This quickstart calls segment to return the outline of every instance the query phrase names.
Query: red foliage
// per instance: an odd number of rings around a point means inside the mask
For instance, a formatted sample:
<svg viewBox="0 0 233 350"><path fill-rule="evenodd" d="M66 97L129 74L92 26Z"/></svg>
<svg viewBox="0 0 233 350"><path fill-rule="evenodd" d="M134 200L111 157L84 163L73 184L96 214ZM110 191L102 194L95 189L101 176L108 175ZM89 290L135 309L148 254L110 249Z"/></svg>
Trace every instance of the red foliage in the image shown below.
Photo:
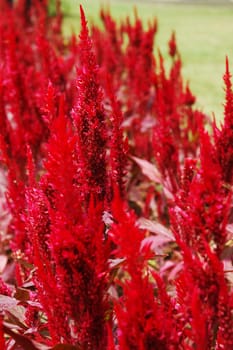
<svg viewBox="0 0 233 350"><path fill-rule="evenodd" d="M15 2L13 8L4 0L0 1L0 29L0 207L2 212L0 222L0 349L129 350L216 350L233 348L232 230L232 192L233 136L232 132L233 94L228 58L224 78L226 88L225 119L220 129L201 112L195 109L195 97L183 80L181 72L182 63L174 32L168 44L171 64L167 73L162 55L154 56L154 41L157 31L157 22L150 23L146 30L136 12L133 24L129 19L117 24L108 12L101 11L104 30L93 26L89 33L84 11L80 6L81 30L79 38L73 36L68 43L64 41L61 33L62 15L58 1L56 18L47 16L47 2L35 0L29 9L24 1ZM213 128L213 135L204 130Z"/></svg>

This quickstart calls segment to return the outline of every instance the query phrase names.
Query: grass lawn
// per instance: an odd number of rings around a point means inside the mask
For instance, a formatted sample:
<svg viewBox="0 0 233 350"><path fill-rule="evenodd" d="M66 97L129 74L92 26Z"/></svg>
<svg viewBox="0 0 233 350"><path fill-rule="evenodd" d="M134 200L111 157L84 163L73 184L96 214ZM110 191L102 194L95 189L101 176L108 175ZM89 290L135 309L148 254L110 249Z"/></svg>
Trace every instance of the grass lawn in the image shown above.
<svg viewBox="0 0 233 350"><path fill-rule="evenodd" d="M132 16L133 12L133 8L136 4L139 14L145 21L154 17L158 18L159 30L157 37L157 46L161 49L162 53L167 54L167 45L172 29L176 31L178 45L183 61L183 74L186 80L189 80L192 90L197 96L198 100L198 104L203 111L209 114L215 114L217 120L221 120L222 116L224 96L222 76L225 69L225 56L228 55L230 62L231 71L233 74L233 6L194 5L188 4L161 4L151 0L145 1L132 1L114 0L110 1L84 0L63 0L63 5L67 16L65 20L64 29L65 34L69 35L71 26L78 32L79 24L79 3L81 2L90 21L99 21L98 16L100 3L105 5L110 4L112 14L118 19L123 18L128 15Z"/></svg>

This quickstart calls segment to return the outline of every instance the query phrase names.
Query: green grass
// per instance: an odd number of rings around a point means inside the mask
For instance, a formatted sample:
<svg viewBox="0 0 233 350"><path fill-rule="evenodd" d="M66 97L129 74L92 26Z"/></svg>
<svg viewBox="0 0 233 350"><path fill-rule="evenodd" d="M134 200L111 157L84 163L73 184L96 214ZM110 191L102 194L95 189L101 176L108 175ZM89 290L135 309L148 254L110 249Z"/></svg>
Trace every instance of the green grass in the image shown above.
<svg viewBox="0 0 233 350"><path fill-rule="evenodd" d="M146 21L155 17L158 19L159 29L156 46L160 48L163 54L167 55L167 44L172 30L176 31L177 40L179 49L183 62L183 75L185 79L190 81L190 86L197 97L198 105L203 111L211 115L215 114L217 120L222 120L224 96L222 76L225 69L225 58L228 54L231 70L233 74L233 6L217 6L191 5L179 4L175 5L171 4L156 4L152 1L145 2L141 1L121 1L113 0L110 3L111 13L118 19L123 18L127 15L132 16L134 4L136 5L141 18ZM64 30L65 34L69 36L71 25L76 32L79 27L79 1L73 0L63 0L63 5L66 12L69 16L65 20ZM89 21L94 21L99 23L98 12L100 1L94 0L83 0L82 3ZM106 4L106 0L101 3Z"/></svg>

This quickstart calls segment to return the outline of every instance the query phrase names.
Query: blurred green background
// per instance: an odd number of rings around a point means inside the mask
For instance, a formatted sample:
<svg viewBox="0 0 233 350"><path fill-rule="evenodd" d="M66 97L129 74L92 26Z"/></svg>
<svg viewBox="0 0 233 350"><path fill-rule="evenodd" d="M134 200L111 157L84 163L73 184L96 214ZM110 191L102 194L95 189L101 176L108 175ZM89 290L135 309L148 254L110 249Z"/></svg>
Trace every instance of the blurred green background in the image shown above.
<svg viewBox="0 0 233 350"><path fill-rule="evenodd" d="M185 0L178 2L174 0L168 1L158 1L154 0L134 1L113 0L109 1L87 0L62 0L62 6L65 13L64 31L65 35L69 35L72 30L79 32L79 4L82 4L89 22L93 21L99 23L99 12L100 6L109 6L112 14L118 20L127 16L133 17L133 10L136 5L139 15L146 23L148 19L152 19L156 17L158 21L158 29L156 48L160 48L165 57L167 54L167 43L173 30L175 30L177 39L178 46L183 62L183 75L185 79L190 81L190 85L193 92L197 97L198 106L206 113L210 115L215 115L217 120L221 120L223 114L224 92L224 86L222 78L225 70L225 60L226 54L229 58L231 71L233 73L233 1L218 0L216 1Z"/></svg>

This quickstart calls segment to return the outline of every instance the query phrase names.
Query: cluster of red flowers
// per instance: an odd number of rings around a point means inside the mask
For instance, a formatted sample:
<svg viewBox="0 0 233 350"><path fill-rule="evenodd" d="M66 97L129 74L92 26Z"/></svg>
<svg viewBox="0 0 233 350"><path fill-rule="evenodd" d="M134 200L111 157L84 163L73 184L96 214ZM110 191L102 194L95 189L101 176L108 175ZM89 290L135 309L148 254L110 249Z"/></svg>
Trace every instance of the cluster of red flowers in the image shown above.
<svg viewBox="0 0 233 350"><path fill-rule="evenodd" d="M232 271L233 249L232 189L233 181L233 96L228 59L224 79L226 89L225 118L220 128L199 110L195 109L195 99L188 85L184 84L181 72L182 63L173 32L169 41L170 68L167 73L162 53L154 54L154 41L157 31L157 22L149 23L146 30L136 12L134 21L115 22L109 12L101 11L103 30L93 25L89 32L84 10L80 6L81 30L79 37L74 36L65 41L61 33L62 15L58 1L56 17L48 17L46 0L34 0L29 8L23 0L11 5L5 0L0 0L0 118L0 273L0 348L7 350L19 349L34 350L58 349L71 350L233 350L233 288Z"/></svg>

